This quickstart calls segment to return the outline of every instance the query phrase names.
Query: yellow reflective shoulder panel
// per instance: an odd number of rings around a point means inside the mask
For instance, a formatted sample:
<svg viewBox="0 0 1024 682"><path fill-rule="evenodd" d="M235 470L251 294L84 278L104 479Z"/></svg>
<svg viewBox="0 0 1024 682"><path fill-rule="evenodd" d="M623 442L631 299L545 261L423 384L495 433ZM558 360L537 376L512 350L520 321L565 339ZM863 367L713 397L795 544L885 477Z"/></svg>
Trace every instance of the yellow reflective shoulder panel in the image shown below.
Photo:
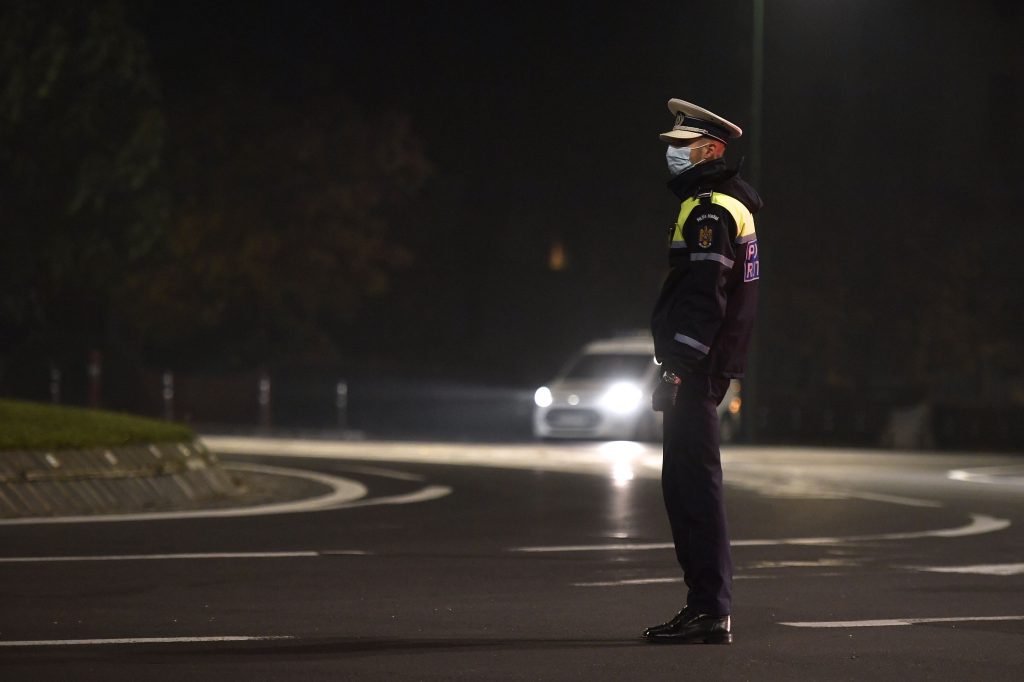
<svg viewBox="0 0 1024 682"><path fill-rule="evenodd" d="M752 215L745 205L737 199L729 195L718 193L713 193L711 198L712 202L726 208L734 218L737 228L736 242L748 241L756 235L754 219Z"/></svg>
<svg viewBox="0 0 1024 682"><path fill-rule="evenodd" d="M714 192L711 196L712 203L722 206L732 215L737 227L737 234L735 240L738 243L749 241L756 236L754 217L743 203L731 196L725 194ZM685 247L686 243L683 234L683 226L692 211L699 203L699 198L691 197L682 202L680 210L672 237L672 247Z"/></svg>
<svg viewBox="0 0 1024 682"><path fill-rule="evenodd" d="M672 236L672 247L685 247L686 245L683 233L683 225L694 207L699 204L699 199L692 197L683 201L678 216Z"/></svg>

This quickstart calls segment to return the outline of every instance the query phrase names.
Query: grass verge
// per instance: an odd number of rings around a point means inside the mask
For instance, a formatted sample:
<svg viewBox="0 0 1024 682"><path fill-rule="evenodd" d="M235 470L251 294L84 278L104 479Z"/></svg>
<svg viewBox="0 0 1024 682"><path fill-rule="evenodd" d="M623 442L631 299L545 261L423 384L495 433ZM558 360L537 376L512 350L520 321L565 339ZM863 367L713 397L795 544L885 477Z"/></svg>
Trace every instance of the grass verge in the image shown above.
<svg viewBox="0 0 1024 682"><path fill-rule="evenodd" d="M196 435L189 429L179 424L110 412L9 400L0 400L0 451L14 450L61 449L107 447L146 443L191 441Z"/></svg>

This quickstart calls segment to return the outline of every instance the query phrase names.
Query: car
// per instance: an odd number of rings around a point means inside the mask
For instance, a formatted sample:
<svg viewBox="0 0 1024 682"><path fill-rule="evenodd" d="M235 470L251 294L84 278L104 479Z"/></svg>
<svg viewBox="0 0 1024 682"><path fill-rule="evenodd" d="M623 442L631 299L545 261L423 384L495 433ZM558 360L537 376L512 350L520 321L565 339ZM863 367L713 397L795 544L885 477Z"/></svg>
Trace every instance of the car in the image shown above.
<svg viewBox="0 0 1024 682"><path fill-rule="evenodd" d="M578 352L548 384L537 389L534 395L533 431L538 439L659 440L662 432L662 415L650 409L651 394L659 379L661 368L655 361L653 343L649 335L645 332L625 334L591 342ZM734 380L719 408L722 440L727 442L735 436L739 422L741 404L738 381Z"/></svg>

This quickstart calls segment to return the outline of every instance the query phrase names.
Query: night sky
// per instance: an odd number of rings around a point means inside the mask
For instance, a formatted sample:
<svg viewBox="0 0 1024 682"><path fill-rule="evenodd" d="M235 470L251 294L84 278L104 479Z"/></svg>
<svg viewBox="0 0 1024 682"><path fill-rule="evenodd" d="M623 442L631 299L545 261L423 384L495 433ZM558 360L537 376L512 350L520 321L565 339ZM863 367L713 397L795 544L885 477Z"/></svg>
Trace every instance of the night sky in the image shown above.
<svg viewBox="0 0 1024 682"><path fill-rule="evenodd" d="M261 3L159 3L147 22L156 61L169 103L226 77L247 79L274 97L300 97L304 89L327 88L343 92L368 112L407 112L438 174L430 189L450 199L443 211L426 212L407 228L422 238L417 268L360 322L372 343L399 335L420 342L432 337L442 369L458 353L479 373L509 346L531 348L528 358L503 360L536 381L557 367L565 353L594 336L646 325L650 302L663 274L665 230L677 208L666 186L664 148L655 135L672 125L665 103L671 96L691 99L751 129L752 2L530 3L512 6L473 2L417 3ZM761 336L785 355L776 358L795 375L823 372L806 355L834 343L852 375L892 366L878 357L907 353L913 332L899 322L928 296L912 283L952 265L928 260L929 243L957 240L1001 244L971 287L1004 288L1014 259L1003 257L1022 241L1013 217L1019 215L1021 88L1020 8L1014 3L773 0L767 3L762 192L768 206L760 217L765 273ZM403 317L388 314L410 302L433 311L430 334L403 328ZM842 339L793 338L809 316L846 329ZM444 270L441 296L416 288L423 267ZM564 243L569 266L562 272L547 271L548 252L555 241ZM749 153L749 136L731 145L732 163ZM1001 308L1010 315L1019 297ZM984 334L1009 333L999 325Z"/></svg>
<svg viewBox="0 0 1024 682"><path fill-rule="evenodd" d="M752 2L528 3L516 6L477 2L155 3L142 18L173 130L177 114L203 93L234 88L300 106L310 92L342 93L370 117L396 112L407 115L435 172L400 232L417 257L384 294L362 310L345 335L344 347L368 367L527 384L542 381L580 344L618 329L644 327L664 270L664 237L678 205L667 189L663 146L656 135L672 125L665 101L674 96L697 102L749 129L751 121ZM766 380L793 388L912 385L912 371L929 373L928 357L983 355L1004 394L1023 374L1016 352L974 353L982 345L1018 346L1020 216L1022 87L1021 11L1018 3L769 0L766 15L761 193L767 204L758 221L764 263L759 347ZM554 273L547 264L555 242L564 244L568 268ZM943 347L940 328L952 319L955 354ZM749 135L730 147L732 164L749 153Z"/></svg>

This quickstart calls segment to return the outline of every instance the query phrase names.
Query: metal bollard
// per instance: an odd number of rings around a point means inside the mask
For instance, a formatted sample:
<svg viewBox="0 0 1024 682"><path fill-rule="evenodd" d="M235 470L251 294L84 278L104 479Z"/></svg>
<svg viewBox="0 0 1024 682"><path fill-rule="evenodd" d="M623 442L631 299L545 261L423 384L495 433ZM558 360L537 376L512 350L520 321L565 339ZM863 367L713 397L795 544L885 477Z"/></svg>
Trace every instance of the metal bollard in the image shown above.
<svg viewBox="0 0 1024 682"><path fill-rule="evenodd" d="M172 371L164 371L162 378L162 392L164 419L171 422L174 418L174 380Z"/></svg>
<svg viewBox="0 0 1024 682"><path fill-rule="evenodd" d="M55 364L51 364L50 369L50 382L49 386L51 403L58 404L61 402L61 373Z"/></svg>
<svg viewBox="0 0 1024 682"><path fill-rule="evenodd" d="M99 351L93 350L90 354L87 369L89 387L88 388L88 406L94 409L99 408L101 400L102 357Z"/></svg>
<svg viewBox="0 0 1024 682"><path fill-rule="evenodd" d="M271 379L267 373L263 372L260 377L258 387L258 398L260 414L260 426L264 429L269 429L271 424Z"/></svg>
<svg viewBox="0 0 1024 682"><path fill-rule="evenodd" d="M348 428L348 385L346 381L342 380L337 383L336 388L336 399L337 421L338 428L343 431Z"/></svg>

